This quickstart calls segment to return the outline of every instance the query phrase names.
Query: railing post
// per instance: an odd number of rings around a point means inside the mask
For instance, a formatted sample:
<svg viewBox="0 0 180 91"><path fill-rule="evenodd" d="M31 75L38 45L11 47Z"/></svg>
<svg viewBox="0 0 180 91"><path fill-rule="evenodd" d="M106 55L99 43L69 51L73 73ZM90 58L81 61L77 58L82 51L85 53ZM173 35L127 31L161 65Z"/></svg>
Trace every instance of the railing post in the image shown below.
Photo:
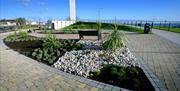
<svg viewBox="0 0 180 91"><path fill-rule="evenodd" d="M152 29L154 25L154 22L152 21L151 27L151 31L152 33Z"/></svg>
<svg viewBox="0 0 180 91"><path fill-rule="evenodd" d="M161 23L160 21L159 28L160 30L161 24Z"/></svg>
<svg viewBox="0 0 180 91"><path fill-rule="evenodd" d="M168 32L170 29L170 22L168 26Z"/></svg>

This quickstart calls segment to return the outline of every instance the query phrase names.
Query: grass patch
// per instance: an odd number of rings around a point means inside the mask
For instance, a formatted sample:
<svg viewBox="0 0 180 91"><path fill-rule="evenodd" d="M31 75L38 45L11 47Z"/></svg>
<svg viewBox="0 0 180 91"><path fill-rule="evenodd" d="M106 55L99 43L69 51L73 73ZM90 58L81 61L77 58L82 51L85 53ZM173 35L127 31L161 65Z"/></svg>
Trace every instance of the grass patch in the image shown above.
<svg viewBox="0 0 180 91"><path fill-rule="evenodd" d="M74 24L61 29L62 30L70 30L85 29L97 29L97 26L98 24L94 22L78 22ZM121 30L125 31L134 32L143 33L144 31L142 29L128 26L122 25L117 25L117 30ZM114 24L106 23L101 23L100 28L103 30L114 30Z"/></svg>

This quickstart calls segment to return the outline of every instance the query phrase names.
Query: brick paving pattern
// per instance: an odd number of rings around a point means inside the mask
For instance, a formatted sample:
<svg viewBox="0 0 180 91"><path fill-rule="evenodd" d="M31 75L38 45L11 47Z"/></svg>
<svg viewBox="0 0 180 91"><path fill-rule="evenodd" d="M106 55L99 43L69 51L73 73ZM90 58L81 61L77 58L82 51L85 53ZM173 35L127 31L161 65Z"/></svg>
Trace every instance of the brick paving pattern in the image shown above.
<svg viewBox="0 0 180 91"><path fill-rule="evenodd" d="M142 58L143 62L144 63L148 66L153 73L165 84L169 91L180 91L180 46L174 43L159 36L152 34L141 34L133 33L129 33L127 34L128 42L128 47L132 49L134 54L139 57Z"/></svg>

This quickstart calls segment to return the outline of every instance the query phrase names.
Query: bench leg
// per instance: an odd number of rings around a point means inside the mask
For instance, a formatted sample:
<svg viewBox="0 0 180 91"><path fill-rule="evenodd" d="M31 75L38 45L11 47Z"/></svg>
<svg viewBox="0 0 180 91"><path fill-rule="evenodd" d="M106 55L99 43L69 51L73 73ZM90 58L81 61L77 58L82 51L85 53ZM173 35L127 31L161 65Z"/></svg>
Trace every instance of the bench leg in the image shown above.
<svg viewBox="0 0 180 91"><path fill-rule="evenodd" d="M79 35L79 39L83 38L81 37L83 36Z"/></svg>
<svg viewBox="0 0 180 91"><path fill-rule="evenodd" d="M98 40L102 39L101 38L101 34L98 35Z"/></svg>
<svg viewBox="0 0 180 91"><path fill-rule="evenodd" d="M80 39L84 39L84 38L81 34L79 37Z"/></svg>

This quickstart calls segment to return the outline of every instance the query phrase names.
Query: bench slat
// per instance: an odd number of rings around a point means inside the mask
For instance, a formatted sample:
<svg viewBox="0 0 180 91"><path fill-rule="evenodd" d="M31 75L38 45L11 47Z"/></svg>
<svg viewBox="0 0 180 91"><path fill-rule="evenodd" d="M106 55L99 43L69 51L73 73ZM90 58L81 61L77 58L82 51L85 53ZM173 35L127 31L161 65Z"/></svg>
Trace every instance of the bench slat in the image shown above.
<svg viewBox="0 0 180 91"><path fill-rule="evenodd" d="M78 31L80 39L82 39L84 35L85 36L98 36L98 41L101 37L100 36L100 32L98 31Z"/></svg>

